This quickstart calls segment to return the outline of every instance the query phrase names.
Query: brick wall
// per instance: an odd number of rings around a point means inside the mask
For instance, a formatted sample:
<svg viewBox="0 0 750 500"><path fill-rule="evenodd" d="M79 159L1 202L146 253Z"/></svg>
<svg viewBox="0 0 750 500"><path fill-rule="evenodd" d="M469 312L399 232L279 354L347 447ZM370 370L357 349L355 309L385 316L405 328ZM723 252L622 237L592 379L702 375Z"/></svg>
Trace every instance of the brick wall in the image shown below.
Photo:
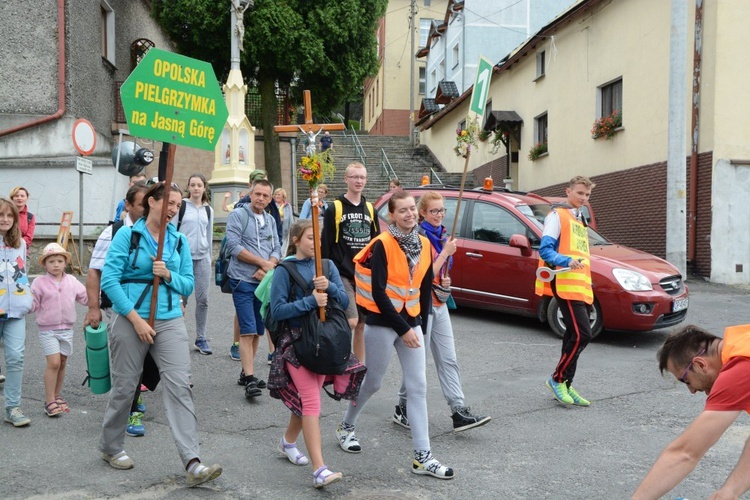
<svg viewBox="0 0 750 500"><path fill-rule="evenodd" d="M385 109L378 118L372 128L368 133L372 135L399 136L409 136L409 110L405 110Z"/></svg>
<svg viewBox="0 0 750 500"><path fill-rule="evenodd" d="M664 258L666 253L666 184L667 166L666 161L593 177L597 185L592 194L591 203L599 231L612 241L641 250ZM689 269L691 273L706 277L710 276L711 266L710 236L711 230L711 202L712 152L698 154L698 187L696 221L696 256ZM566 184L559 184L534 191L543 196L564 196ZM689 157L686 161L688 197L686 201L688 208L690 201Z"/></svg>
<svg viewBox="0 0 750 500"><path fill-rule="evenodd" d="M478 167L472 171L476 185L483 185L484 179L487 177L492 177L494 185L500 187L504 185L502 181L506 178L507 170L507 156L502 156Z"/></svg>

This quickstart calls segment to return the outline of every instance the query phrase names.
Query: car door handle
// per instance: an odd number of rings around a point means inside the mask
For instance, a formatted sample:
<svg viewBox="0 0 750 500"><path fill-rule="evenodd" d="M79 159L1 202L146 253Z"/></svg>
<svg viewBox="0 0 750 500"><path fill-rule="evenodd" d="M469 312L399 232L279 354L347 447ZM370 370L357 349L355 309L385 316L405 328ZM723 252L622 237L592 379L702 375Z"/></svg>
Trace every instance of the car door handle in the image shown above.
<svg viewBox="0 0 750 500"><path fill-rule="evenodd" d="M481 254L476 253L468 252L467 251L466 256L476 258L481 258L484 256Z"/></svg>

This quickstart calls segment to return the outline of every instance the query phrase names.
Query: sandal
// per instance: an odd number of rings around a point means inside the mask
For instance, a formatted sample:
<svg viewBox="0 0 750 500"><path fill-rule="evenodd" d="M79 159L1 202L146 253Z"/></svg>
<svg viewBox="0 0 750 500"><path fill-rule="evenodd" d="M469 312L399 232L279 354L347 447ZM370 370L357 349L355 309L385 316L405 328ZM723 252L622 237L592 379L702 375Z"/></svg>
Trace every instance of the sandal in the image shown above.
<svg viewBox="0 0 750 500"><path fill-rule="evenodd" d="M45 405L44 411L48 417L55 417L64 412L64 410L60 407L56 401L53 401Z"/></svg>
<svg viewBox="0 0 750 500"><path fill-rule="evenodd" d="M282 435L280 443L278 447L278 451L284 455L292 464L303 466L309 464L308 458L297 449L296 443L287 443Z"/></svg>
<svg viewBox="0 0 750 500"><path fill-rule="evenodd" d="M61 396L57 396L55 400L55 401L62 410L66 413L70 413L70 409L67 402Z"/></svg>
<svg viewBox="0 0 750 500"><path fill-rule="evenodd" d="M314 488L319 489L339 481L343 478L343 474L340 472L332 472L327 468L328 467L324 465L317 470L313 474Z"/></svg>

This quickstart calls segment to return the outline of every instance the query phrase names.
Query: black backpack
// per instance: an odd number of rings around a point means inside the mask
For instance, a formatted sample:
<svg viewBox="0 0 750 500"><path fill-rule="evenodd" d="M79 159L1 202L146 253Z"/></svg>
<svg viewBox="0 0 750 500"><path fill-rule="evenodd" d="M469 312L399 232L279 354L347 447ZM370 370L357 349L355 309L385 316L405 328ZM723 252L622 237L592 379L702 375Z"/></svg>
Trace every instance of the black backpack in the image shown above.
<svg viewBox="0 0 750 500"><path fill-rule="evenodd" d="M304 367L317 374L332 375L343 374L347 367L351 353L352 334L345 313L340 304L329 297L325 312L326 316L326 322L320 322L317 307L301 316L300 321L301 337L293 343L297 359ZM307 282L298 271L295 264L282 260L279 265L285 268L294 282L305 291L305 296L310 295L314 288L311 283ZM323 262L326 266L329 262L324 258Z"/></svg>

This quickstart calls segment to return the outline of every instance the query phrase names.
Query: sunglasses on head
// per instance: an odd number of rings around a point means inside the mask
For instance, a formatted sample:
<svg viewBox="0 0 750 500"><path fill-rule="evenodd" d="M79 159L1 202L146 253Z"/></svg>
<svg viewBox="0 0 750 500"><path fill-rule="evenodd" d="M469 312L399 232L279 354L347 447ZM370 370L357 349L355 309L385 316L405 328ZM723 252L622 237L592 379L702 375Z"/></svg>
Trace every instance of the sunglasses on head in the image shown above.
<svg viewBox="0 0 750 500"><path fill-rule="evenodd" d="M154 177L146 181L146 186L151 186L155 184L163 183L165 181L159 181L158 178ZM176 183L172 182L171 181L170 186L172 190L181 191L181 189Z"/></svg>

